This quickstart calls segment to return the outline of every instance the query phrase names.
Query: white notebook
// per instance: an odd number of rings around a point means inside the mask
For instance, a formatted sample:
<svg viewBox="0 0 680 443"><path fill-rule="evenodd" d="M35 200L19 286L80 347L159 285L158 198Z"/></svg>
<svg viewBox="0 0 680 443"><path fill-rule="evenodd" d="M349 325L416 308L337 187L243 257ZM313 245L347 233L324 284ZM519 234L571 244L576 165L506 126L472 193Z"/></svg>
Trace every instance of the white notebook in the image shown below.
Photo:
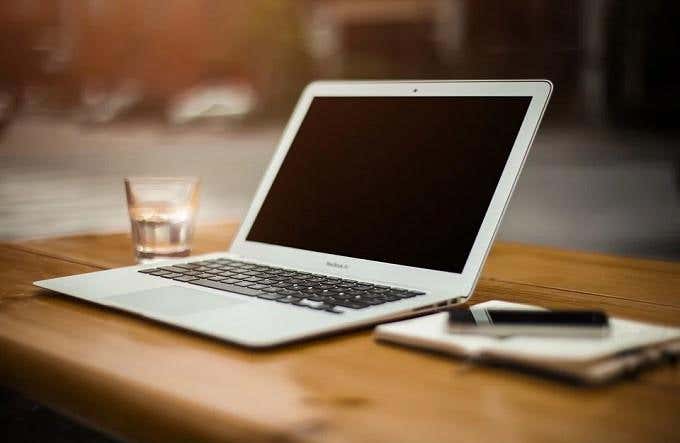
<svg viewBox="0 0 680 443"><path fill-rule="evenodd" d="M518 336L499 338L488 336L450 333L447 329L448 312L435 314L378 326L375 331L377 339L420 348L442 352L474 360L501 363L529 368L591 383L603 382L680 352L680 328L662 327L629 320L610 318L610 334L605 338L536 337ZM485 308L542 309L534 306L498 301L490 301L471 307L475 309Z"/></svg>

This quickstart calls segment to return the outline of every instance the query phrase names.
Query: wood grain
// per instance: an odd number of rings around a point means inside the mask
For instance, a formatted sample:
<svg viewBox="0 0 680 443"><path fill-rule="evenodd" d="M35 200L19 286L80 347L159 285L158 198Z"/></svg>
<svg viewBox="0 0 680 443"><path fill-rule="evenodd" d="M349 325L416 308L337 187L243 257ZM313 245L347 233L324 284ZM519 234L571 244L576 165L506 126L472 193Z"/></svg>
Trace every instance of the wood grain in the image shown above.
<svg viewBox="0 0 680 443"><path fill-rule="evenodd" d="M107 235L95 234L32 240L12 243L13 245L27 251L75 262L86 264L100 268L108 268L132 265L135 261L131 238L129 233L116 233ZM196 229L192 250L192 256L210 252L227 251L239 225L237 221L205 225L199 225Z"/></svg>
<svg viewBox="0 0 680 443"><path fill-rule="evenodd" d="M512 243L497 242L492 249L484 269L483 277L487 279L523 283L551 288L572 290L610 297L615 297L674 306L680 306L680 263L638 259L607 255Z"/></svg>
<svg viewBox="0 0 680 443"><path fill-rule="evenodd" d="M0 379L5 383L111 434L136 441L279 441L369 442L390 441L555 442L571 441L679 442L678 423L680 404L680 370L674 366L647 372L636 379L595 389L581 388L526 374L472 365L463 361L374 342L369 329L307 342L265 352L252 352L166 326L80 302L31 286L31 281L129 263L129 240L122 235L66 238L0 246L0 276L5 284L0 291ZM613 314L680 325L680 307L672 300L673 264L631 261L627 259L583 256L572 252L544 250L546 263L534 265L535 248L516 245L497 245L472 300L504 299L548 306L601 306ZM225 249L230 225L215 228L214 235L205 230L197 250ZM582 260L600 268L584 281L578 280ZM643 276L633 291L623 270L629 269ZM649 294L663 292L661 299ZM558 272L562 266L569 278Z"/></svg>
<svg viewBox="0 0 680 443"><path fill-rule="evenodd" d="M641 302L680 307L680 263L638 259L503 242L495 242L482 273L482 280L489 280L524 284L551 289L561 289L612 298L619 298ZM86 235L18 242L13 244L28 251L105 268L134 264L130 235L121 233L108 235ZM227 250L239 226L238 222L232 221L218 224L199 226L196 231L193 255Z"/></svg>

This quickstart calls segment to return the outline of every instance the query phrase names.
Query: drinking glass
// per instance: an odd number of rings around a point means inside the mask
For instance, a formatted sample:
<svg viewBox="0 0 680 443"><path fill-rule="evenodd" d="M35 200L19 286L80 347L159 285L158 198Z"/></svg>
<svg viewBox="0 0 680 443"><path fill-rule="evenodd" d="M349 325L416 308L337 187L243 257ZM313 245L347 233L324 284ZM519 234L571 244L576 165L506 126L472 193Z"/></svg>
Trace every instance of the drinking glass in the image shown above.
<svg viewBox="0 0 680 443"><path fill-rule="evenodd" d="M124 180L131 225L133 245L138 263L145 263L169 257L184 257L190 255L193 236L195 217L198 207L200 180L194 177L129 177Z"/></svg>

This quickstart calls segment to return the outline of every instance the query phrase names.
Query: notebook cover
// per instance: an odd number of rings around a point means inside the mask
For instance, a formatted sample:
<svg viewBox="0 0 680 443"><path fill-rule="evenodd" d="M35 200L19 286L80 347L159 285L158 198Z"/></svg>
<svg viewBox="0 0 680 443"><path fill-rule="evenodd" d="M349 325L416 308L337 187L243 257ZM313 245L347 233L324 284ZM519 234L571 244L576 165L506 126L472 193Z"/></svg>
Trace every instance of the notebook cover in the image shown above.
<svg viewBox="0 0 680 443"><path fill-rule="evenodd" d="M488 336L450 333L447 329L448 312L435 314L378 326L375 331L376 339L453 355L465 358L534 369L574 378L589 382L601 382L661 358L667 346L676 346L676 341L680 341L680 328L673 328L614 318L610 318L610 335L604 338L539 337L515 336L500 338ZM472 307L472 309L488 308L501 309L542 309L535 306L498 301L489 301Z"/></svg>

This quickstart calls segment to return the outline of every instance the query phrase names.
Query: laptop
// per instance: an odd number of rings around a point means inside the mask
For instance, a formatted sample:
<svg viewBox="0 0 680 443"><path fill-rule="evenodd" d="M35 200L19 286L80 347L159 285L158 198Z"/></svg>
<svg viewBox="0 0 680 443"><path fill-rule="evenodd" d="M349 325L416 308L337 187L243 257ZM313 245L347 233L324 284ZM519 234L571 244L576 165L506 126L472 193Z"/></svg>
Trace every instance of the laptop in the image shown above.
<svg viewBox="0 0 680 443"><path fill-rule="evenodd" d="M248 347L267 347L436 310L467 300L472 293L551 94L552 84L547 81L321 81L305 87L229 251L34 282L37 286Z"/></svg>

